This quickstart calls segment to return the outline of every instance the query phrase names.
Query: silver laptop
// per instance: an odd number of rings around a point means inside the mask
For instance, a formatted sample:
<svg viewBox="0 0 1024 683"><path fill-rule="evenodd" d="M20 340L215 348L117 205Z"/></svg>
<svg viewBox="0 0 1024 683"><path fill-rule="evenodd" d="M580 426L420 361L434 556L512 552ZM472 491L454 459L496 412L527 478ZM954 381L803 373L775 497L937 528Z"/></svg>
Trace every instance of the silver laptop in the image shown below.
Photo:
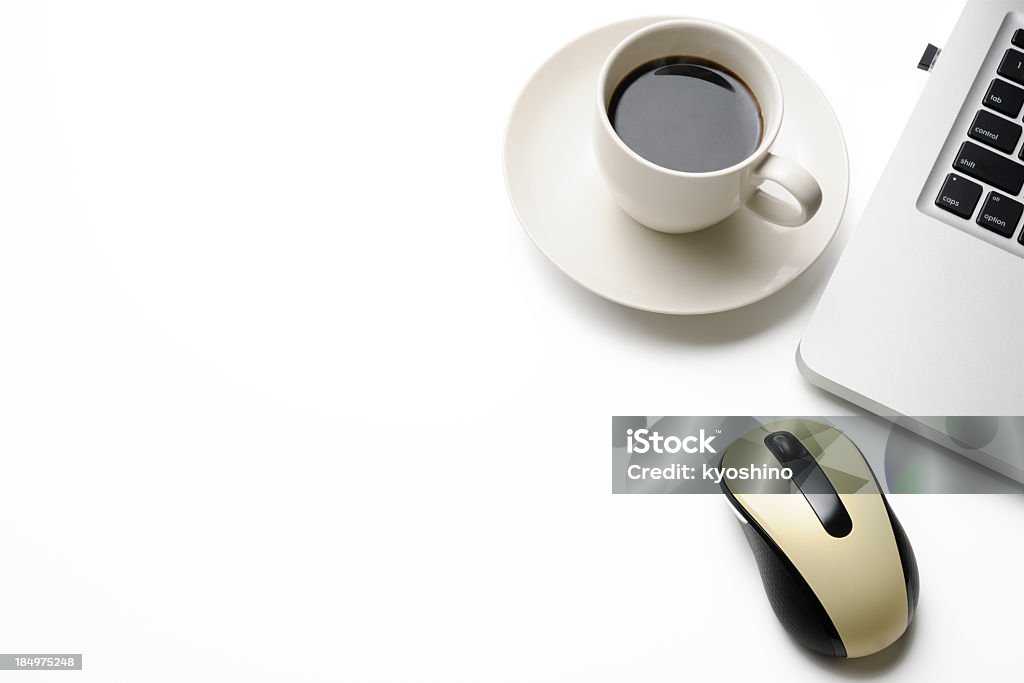
<svg viewBox="0 0 1024 683"><path fill-rule="evenodd" d="M926 87L804 335L797 354L798 366L811 382L873 412L899 420L902 424L1014 479L1024 481L1024 377L1024 75L1024 1L969 1L949 40L935 60ZM988 416L975 419L902 416Z"/></svg>

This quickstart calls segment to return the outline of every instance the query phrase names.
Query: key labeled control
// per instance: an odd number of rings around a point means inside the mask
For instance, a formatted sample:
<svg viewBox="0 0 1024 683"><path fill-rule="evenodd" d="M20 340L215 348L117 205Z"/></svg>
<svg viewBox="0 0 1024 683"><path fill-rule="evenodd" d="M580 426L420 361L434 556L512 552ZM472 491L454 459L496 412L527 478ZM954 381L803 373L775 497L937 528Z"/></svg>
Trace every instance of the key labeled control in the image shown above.
<svg viewBox="0 0 1024 683"><path fill-rule="evenodd" d="M1004 196L996 192L990 192L977 218L977 224L1007 238L1011 237L1015 231L1024 211L1024 204Z"/></svg>
<svg viewBox="0 0 1024 683"><path fill-rule="evenodd" d="M1013 49L1008 49L1004 54L1003 58L998 68L997 73L1001 76L1017 83L1024 84L1024 52Z"/></svg>
<svg viewBox="0 0 1024 683"><path fill-rule="evenodd" d="M981 186L957 174L951 173L947 177L943 184L935 203L939 207L956 215L966 219L971 217L983 191Z"/></svg>
<svg viewBox="0 0 1024 683"><path fill-rule="evenodd" d="M979 111L972 122L968 135L973 139L980 141L1005 153L1012 153L1022 133L1022 127L1001 117L986 111Z"/></svg>
<svg viewBox="0 0 1024 683"><path fill-rule="evenodd" d="M1024 90L1000 79L993 79L984 97L983 104L987 107L1014 119L1019 115L1024 104Z"/></svg>
<svg viewBox="0 0 1024 683"><path fill-rule="evenodd" d="M953 166L957 170L984 182L988 183L1010 194L1015 195L1019 194L1024 183L1024 166L997 153L971 142L964 142L959 151Z"/></svg>

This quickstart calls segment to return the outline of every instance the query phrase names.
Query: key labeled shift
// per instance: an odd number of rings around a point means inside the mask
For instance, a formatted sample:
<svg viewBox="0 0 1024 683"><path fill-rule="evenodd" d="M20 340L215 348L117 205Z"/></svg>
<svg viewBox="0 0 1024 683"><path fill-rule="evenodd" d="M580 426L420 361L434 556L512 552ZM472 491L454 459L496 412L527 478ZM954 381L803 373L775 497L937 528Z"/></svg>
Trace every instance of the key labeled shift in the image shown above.
<svg viewBox="0 0 1024 683"><path fill-rule="evenodd" d="M1011 237L1015 231L1024 211L1024 204L1004 196L996 192L990 192L977 218L977 224L1007 238Z"/></svg>
<svg viewBox="0 0 1024 683"><path fill-rule="evenodd" d="M1024 185L1024 166L1012 160L972 142L964 142L961 147L953 164L955 169L1013 195L1018 195Z"/></svg>
<svg viewBox="0 0 1024 683"><path fill-rule="evenodd" d="M1008 154L1013 152L1022 133L1022 127L1019 125L987 111L978 111L972 123L968 134L970 138L977 140Z"/></svg>
<svg viewBox="0 0 1024 683"><path fill-rule="evenodd" d="M951 173L947 177L935 202L937 206L956 215L967 219L971 217L983 191L981 186L955 173Z"/></svg>

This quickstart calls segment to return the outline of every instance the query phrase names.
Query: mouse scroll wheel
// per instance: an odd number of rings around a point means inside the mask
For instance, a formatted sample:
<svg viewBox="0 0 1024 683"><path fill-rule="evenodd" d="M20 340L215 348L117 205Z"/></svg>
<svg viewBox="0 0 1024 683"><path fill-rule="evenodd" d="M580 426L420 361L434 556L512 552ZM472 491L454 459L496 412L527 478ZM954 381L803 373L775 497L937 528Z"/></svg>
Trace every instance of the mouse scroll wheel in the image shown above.
<svg viewBox="0 0 1024 683"><path fill-rule="evenodd" d="M772 435L770 438L775 448L773 449L778 459L784 464L789 463L802 457L805 449L795 436L787 432L779 432Z"/></svg>

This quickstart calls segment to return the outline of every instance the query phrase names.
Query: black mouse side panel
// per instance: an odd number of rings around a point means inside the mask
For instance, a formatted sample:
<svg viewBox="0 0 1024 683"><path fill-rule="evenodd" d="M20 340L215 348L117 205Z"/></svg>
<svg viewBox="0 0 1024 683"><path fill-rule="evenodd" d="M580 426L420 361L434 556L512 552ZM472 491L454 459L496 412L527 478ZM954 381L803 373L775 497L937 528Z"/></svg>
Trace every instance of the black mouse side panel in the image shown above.
<svg viewBox="0 0 1024 683"><path fill-rule="evenodd" d="M756 558L760 574L770 603L777 617L790 634L802 644L815 651L828 656L846 657L846 650L834 625L822 605L809 586L785 555L768 539L752 520L748 520L743 529Z"/></svg>
<svg viewBox="0 0 1024 683"><path fill-rule="evenodd" d="M885 496L883 495L883 502L892 527L905 580L908 602L908 625L913 619L919 596L920 575L916 558L908 538L901 524L889 504Z"/></svg>

